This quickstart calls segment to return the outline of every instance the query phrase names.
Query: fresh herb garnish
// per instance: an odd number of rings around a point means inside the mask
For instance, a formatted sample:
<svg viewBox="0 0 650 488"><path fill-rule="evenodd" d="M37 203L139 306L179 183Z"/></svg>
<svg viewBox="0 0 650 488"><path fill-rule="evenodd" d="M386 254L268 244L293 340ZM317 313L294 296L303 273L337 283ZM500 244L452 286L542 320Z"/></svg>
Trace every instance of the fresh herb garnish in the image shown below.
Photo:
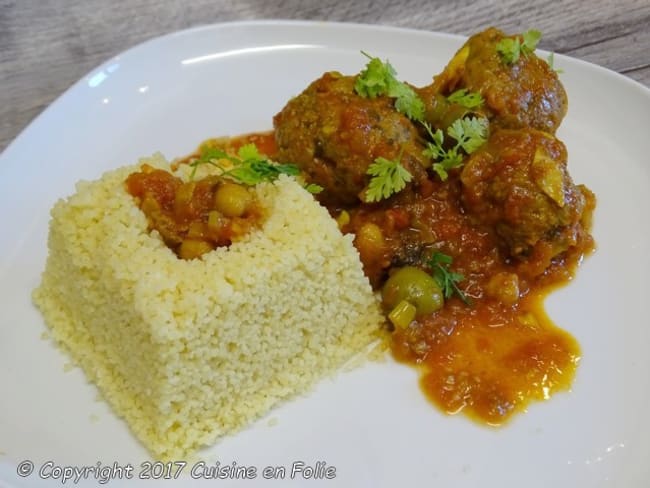
<svg viewBox="0 0 650 488"><path fill-rule="evenodd" d="M395 107L397 111L405 115L412 120L421 121L424 119L425 108L424 103L413 89L405 83L400 81L396 78L396 72L392 65L388 61L382 62L380 58L373 57L362 51L362 54L371 60L366 65L366 67L357 77L354 88L356 93L365 98L374 98L378 96L385 95L395 99Z"/></svg>
<svg viewBox="0 0 650 488"><path fill-rule="evenodd" d="M324 189L323 187L317 184L313 183L309 183L305 185L304 184L304 189L308 191L309 193L313 194L317 194L323 191Z"/></svg>
<svg viewBox="0 0 650 488"><path fill-rule="evenodd" d="M485 117L472 117L470 118L458 118L447 130L447 136L456 141L454 145L448 149L444 148L445 136L442 130L438 128L434 133L429 123L423 123L431 139L423 153L427 157L435 161L432 168L444 182L448 177L448 171L461 166L464 156L460 151L464 151L468 156L486 142L488 133L488 122Z"/></svg>
<svg viewBox="0 0 650 488"><path fill-rule="evenodd" d="M224 171L222 167L215 162L215 161L232 158L222 150L215 148L205 148L200 153L199 157L190 162L188 165L192 167L192 171L190 175L190 180L194 179L197 170L199 166L206 164L219 167Z"/></svg>
<svg viewBox="0 0 650 488"><path fill-rule="evenodd" d="M424 103L413 89L409 86L400 82L393 87L389 92L388 95L395 98L395 107L397 111L405 115L410 119L416 121L420 121L424 120L425 108Z"/></svg>
<svg viewBox="0 0 650 488"><path fill-rule="evenodd" d="M360 52L370 60L366 65L365 69L357 76L354 87L357 94L365 98L374 98L378 96L387 94L391 84L399 83L396 77L396 71L388 61L382 63L381 58L373 57L363 51Z"/></svg>
<svg viewBox="0 0 650 488"><path fill-rule="evenodd" d="M447 179L447 171L462 164L463 156L460 152L462 148L468 155L484 143L487 137L487 118L458 119L447 131L447 135L457 142L450 150L443 147L444 135L440 129L433 133L430 126L424 121L425 107L423 101L411 87L397 79L395 70L388 60L384 61L361 51L369 60L365 68L358 76L355 82L355 92L366 99L384 95L395 98L395 109L413 120L421 122L427 129L432 139L423 154L435 160L433 168L443 181ZM400 191L411 178L410 173L397 161L391 161L379 157L368 169L367 173L373 177L366 193L366 202L378 201ZM484 103L483 97L478 92L471 92L466 89L460 89L450 95L448 100L471 109L479 107Z"/></svg>
<svg viewBox="0 0 650 488"><path fill-rule="evenodd" d="M466 89L465 87L454 92L446 98L449 102L458 104L468 109L472 109L477 108L482 106L484 102L482 95L478 92L472 92Z"/></svg>
<svg viewBox="0 0 650 488"><path fill-rule="evenodd" d="M423 151L423 155L437 161L433 164L432 168L438 175L443 182L448 178L448 170L459 167L462 163L462 155L459 154L456 146L449 149L443 148L444 140L444 135L441 129L432 132L431 126L427 123L424 124L432 140L427 143L427 148Z"/></svg>
<svg viewBox="0 0 650 488"><path fill-rule="evenodd" d="M527 55L533 53L542 35L540 31L532 29L521 34L520 36L502 38L496 45L496 49L503 61L507 64L513 64L517 62L521 55Z"/></svg>
<svg viewBox="0 0 650 488"><path fill-rule="evenodd" d="M240 147L235 157L221 149L215 148L207 148L202 151L198 158L188 164L193 167L189 178L194 179L198 166L208 164L220 169L220 176L225 177L246 185L255 185L264 181L273 181L281 174L296 176L300 173L299 167L292 164L280 164L272 161L260 153L255 145L251 143ZM227 168L222 163L225 159L230 163Z"/></svg>
<svg viewBox="0 0 650 488"><path fill-rule="evenodd" d="M472 117L470 118L460 118L454 121L451 126L447 129L447 134L457 141L457 146L460 146L467 154L471 154L483 144L487 141L488 121L485 117Z"/></svg>
<svg viewBox="0 0 650 488"><path fill-rule="evenodd" d="M451 271L449 268L453 261L452 257L443 253L436 251L431 257L428 264L432 271L432 275L441 288L441 289L446 300L455 294L467 305L471 305L471 300L466 296L464 292L460 290L457 284L465 279L464 275Z"/></svg>
<svg viewBox="0 0 650 488"><path fill-rule="evenodd" d="M547 62L550 68L558 74L560 74L564 72L564 70L557 68L554 67L554 52L550 52L547 58Z"/></svg>
<svg viewBox="0 0 650 488"><path fill-rule="evenodd" d="M366 173L372 176L365 194L365 202L376 202L389 197L405 188L406 184L412 180L412 174L400 164L401 154L396 160L391 160L381 157L376 158L374 162L369 166Z"/></svg>

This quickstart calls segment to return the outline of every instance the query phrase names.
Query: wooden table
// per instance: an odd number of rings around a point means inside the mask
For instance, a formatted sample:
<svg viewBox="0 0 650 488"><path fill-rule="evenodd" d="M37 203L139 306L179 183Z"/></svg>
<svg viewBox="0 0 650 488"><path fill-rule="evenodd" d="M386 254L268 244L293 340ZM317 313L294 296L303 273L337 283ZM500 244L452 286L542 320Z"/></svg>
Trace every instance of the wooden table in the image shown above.
<svg viewBox="0 0 650 488"><path fill-rule="evenodd" d="M574 56L613 69L650 87L650 0L571 0L543 2L530 0L429 1L425 0L308 0L198 0L194 1L170 0L0 0L0 150L4 149L31 120L73 83L103 61L140 42L163 34L197 25L247 19L305 19L383 24L467 35L493 24L508 32L518 32L534 27L544 33L540 48Z"/></svg>

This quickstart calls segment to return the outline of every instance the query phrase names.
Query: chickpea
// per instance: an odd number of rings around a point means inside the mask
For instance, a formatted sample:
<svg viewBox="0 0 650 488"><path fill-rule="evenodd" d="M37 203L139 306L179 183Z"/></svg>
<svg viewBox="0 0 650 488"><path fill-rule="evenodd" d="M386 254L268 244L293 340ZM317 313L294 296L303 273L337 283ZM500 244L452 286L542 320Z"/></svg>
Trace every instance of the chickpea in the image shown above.
<svg viewBox="0 0 650 488"><path fill-rule="evenodd" d="M189 225L188 231L187 232L186 237L190 239L201 240L205 238L206 232L206 225L202 222L193 221Z"/></svg>
<svg viewBox="0 0 650 488"><path fill-rule="evenodd" d="M513 273L500 272L490 278L485 290L487 295L498 300L507 305L513 305L519 298L519 280L517 275Z"/></svg>
<svg viewBox="0 0 650 488"><path fill-rule="evenodd" d="M356 233L355 244L361 256L361 258L364 263L377 261L383 257L384 249L385 245L383 233L379 226L373 223L368 222L363 224Z"/></svg>
<svg viewBox="0 0 650 488"><path fill-rule="evenodd" d="M348 224L349 224L350 220L350 216L348 212L344 210L340 212L340 213L336 219L337 224L339 228L340 229L341 229Z"/></svg>
<svg viewBox="0 0 650 488"><path fill-rule="evenodd" d="M214 248L209 243L203 240L188 239L184 239L180 245L178 254L180 258L185 259L192 259L197 258L210 251Z"/></svg>
<svg viewBox="0 0 650 488"><path fill-rule="evenodd" d="M225 216L230 218L243 216L249 208L253 201L253 197L249 191L244 187L235 183L225 182L217 188L214 199L214 205L215 209Z"/></svg>
<svg viewBox="0 0 650 488"><path fill-rule="evenodd" d="M175 195L174 204L174 208L177 213L182 213L190 206L196 186L196 182L191 181L184 183L177 188Z"/></svg>
<svg viewBox="0 0 650 488"><path fill-rule="evenodd" d="M207 226L209 231L213 233L219 233L223 229L227 222L227 220L219 211L213 210L209 212Z"/></svg>
<svg viewBox="0 0 650 488"><path fill-rule="evenodd" d="M415 306L417 316L433 313L443 307L444 301L442 290L434 278L419 268L407 266L398 270L389 277L382 290L382 299L384 307L388 310L391 311L404 300Z"/></svg>

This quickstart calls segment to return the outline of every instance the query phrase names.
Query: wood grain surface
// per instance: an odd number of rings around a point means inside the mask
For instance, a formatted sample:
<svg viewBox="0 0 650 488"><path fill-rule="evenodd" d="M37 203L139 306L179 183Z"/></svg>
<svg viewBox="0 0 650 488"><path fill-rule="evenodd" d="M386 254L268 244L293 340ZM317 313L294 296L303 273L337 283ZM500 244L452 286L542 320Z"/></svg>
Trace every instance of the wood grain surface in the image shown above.
<svg viewBox="0 0 650 488"><path fill-rule="evenodd" d="M163 34L198 25L247 19L307 19L391 25L467 35L491 25L497 26L508 32L517 32L533 27L540 29L545 35L539 47L586 60L609 68L650 86L650 0L565 0L561 1L465 0L444 1L440 0L308 0L198 0L194 1L172 0L0 0L0 150L4 149L31 120L73 83L105 60L138 43Z"/></svg>

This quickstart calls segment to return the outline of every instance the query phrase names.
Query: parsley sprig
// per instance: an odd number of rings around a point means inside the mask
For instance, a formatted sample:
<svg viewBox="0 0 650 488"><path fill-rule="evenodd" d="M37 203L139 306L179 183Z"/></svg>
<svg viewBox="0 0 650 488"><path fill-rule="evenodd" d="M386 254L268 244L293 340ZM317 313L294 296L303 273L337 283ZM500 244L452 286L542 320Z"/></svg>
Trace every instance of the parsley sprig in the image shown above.
<svg viewBox="0 0 650 488"><path fill-rule="evenodd" d="M539 30L531 29L521 34L521 36L509 37L502 38L497 44L495 48L505 63L510 65L516 63L519 59L521 55L528 55L534 52L542 35Z"/></svg>
<svg viewBox="0 0 650 488"><path fill-rule="evenodd" d="M391 160L381 157L376 158L374 162L369 166L366 173L372 177L365 193L365 201L369 203L376 202L389 197L405 188L406 184L412 180L412 174L400 163L401 153L395 160Z"/></svg>
<svg viewBox="0 0 650 488"><path fill-rule="evenodd" d="M192 168L190 179L194 179L198 167L205 164L213 166L220 170L220 176L230 179L243 184L252 186L265 181L272 181L282 174L296 176L301 172L295 164L280 164L272 161L260 153L255 144L251 143L239 147L236 157L219 148L204 148L198 157L189 163ZM323 189L316 185L311 188L307 191L317 192ZM223 164L224 160L230 162L227 166Z"/></svg>
<svg viewBox="0 0 650 488"><path fill-rule="evenodd" d="M483 117L458 118L447 130L447 136L457 142L449 148L445 148L445 136L442 130L438 128L434 133L429 123L423 123L431 139L423 153L427 157L436 161L432 168L444 182L448 177L448 171L461 166L465 155L461 151L468 155L472 153L486 142L488 134L488 120Z"/></svg>
<svg viewBox="0 0 650 488"><path fill-rule="evenodd" d="M370 56L366 52L361 51L369 60L365 68L357 77L354 88L356 93L365 98L373 98L384 95L395 99L395 107L397 111L405 115L412 120L421 121L424 119L425 109L424 103L417 94L410 86L396 78L397 73L388 60L382 62L380 58Z"/></svg>
<svg viewBox="0 0 650 488"><path fill-rule="evenodd" d="M446 300L455 294L467 305L471 305L471 300L466 296L464 292L459 289L458 283L465 279L464 275L451 271L449 268L453 261L452 257L441 252L435 251L428 262L429 267L432 271L432 275L441 288Z"/></svg>
<svg viewBox="0 0 650 488"><path fill-rule="evenodd" d="M472 109L481 107L484 103L484 100L482 96L479 92L472 92L465 88L463 88L454 92L447 97L447 99L449 102L458 104L468 109Z"/></svg>

